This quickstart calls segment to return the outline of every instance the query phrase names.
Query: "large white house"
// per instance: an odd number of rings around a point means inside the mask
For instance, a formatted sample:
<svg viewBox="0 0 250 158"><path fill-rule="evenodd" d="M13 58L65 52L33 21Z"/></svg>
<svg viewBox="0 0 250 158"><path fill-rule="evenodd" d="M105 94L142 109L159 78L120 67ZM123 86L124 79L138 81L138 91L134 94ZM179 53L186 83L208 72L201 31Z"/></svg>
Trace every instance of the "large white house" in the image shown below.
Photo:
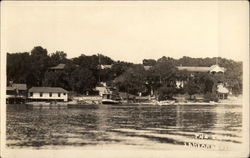
<svg viewBox="0 0 250 158"><path fill-rule="evenodd" d="M43 101L68 101L68 91L65 90L65 89L58 87L33 87L28 90L28 97L30 100Z"/></svg>

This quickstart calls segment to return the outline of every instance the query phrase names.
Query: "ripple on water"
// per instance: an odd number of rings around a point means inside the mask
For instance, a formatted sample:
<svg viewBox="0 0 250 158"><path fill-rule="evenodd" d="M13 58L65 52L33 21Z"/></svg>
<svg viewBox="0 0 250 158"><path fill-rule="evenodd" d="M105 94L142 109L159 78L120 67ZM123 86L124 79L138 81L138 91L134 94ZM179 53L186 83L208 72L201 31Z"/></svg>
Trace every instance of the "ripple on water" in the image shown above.
<svg viewBox="0 0 250 158"><path fill-rule="evenodd" d="M26 147L42 148L73 147L106 146L118 145L119 146L133 146L142 148L153 149L157 146L168 149L172 148L185 149L184 142L207 143L213 144L220 143L227 145L233 146L241 143L242 117L241 108L238 106L179 106L133 106L129 105L121 106L100 105L90 106L85 106L81 108L64 108L60 109L54 108L40 108L38 109L25 106L13 105L7 107L7 145L12 148L28 148ZM197 139L196 136L202 134L212 139Z"/></svg>

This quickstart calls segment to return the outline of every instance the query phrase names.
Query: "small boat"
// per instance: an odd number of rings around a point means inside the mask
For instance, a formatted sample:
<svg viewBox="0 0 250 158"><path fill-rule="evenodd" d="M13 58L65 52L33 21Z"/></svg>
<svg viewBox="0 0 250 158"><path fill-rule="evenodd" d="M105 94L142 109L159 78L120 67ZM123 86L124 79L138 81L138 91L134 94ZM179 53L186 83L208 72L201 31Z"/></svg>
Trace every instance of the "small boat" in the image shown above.
<svg viewBox="0 0 250 158"><path fill-rule="evenodd" d="M102 104L118 104L122 103L121 100L120 96L112 94L103 94L102 99Z"/></svg>
<svg viewBox="0 0 250 158"><path fill-rule="evenodd" d="M175 103L175 101L160 101L155 103L157 104L155 105L161 105L159 106L166 105L174 105Z"/></svg>

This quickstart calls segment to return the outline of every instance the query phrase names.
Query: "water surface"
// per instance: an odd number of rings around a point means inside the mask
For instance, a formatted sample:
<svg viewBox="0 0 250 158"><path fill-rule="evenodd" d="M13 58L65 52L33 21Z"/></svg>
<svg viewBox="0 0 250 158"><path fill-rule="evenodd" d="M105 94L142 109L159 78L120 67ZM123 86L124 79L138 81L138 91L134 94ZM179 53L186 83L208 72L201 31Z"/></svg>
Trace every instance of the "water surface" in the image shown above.
<svg viewBox="0 0 250 158"><path fill-rule="evenodd" d="M144 105L84 105L79 108L48 108L50 107L37 108L27 105L7 105L7 147L12 148L55 149L68 148L91 148L95 149L106 148L131 148L167 150L178 149L188 149L193 148L211 150L232 150L240 146L242 142L242 106L236 105L174 105L166 106Z"/></svg>

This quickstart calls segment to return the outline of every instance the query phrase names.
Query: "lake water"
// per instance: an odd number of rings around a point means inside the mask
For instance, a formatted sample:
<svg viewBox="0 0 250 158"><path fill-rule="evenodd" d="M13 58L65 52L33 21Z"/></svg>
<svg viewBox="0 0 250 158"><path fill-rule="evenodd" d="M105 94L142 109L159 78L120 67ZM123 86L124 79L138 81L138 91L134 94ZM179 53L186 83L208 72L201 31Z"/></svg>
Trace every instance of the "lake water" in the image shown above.
<svg viewBox="0 0 250 158"><path fill-rule="evenodd" d="M167 106L145 105L126 105L83 105L82 107L60 108L37 108L27 105L7 105L7 145L9 148L56 149L72 148L93 149L146 149L169 150L178 149L182 150L189 149L214 150L233 150L239 148L242 142L242 106L236 105L171 105Z"/></svg>

